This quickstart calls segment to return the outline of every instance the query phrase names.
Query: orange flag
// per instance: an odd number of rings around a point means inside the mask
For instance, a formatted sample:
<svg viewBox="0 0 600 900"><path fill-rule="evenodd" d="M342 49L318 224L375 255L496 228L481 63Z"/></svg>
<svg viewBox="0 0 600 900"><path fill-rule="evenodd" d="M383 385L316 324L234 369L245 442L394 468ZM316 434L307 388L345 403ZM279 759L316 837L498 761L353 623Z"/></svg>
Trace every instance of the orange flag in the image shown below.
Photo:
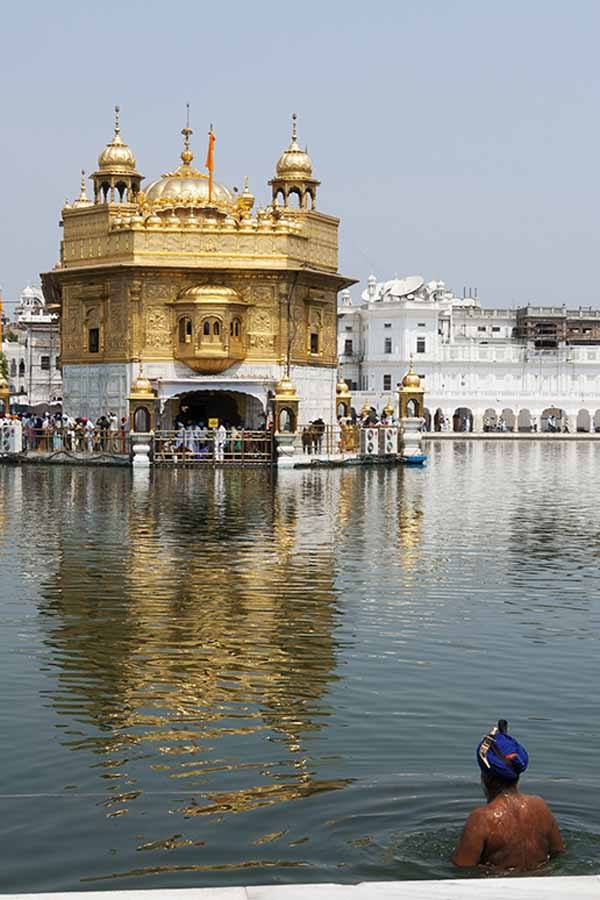
<svg viewBox="0 0 600 900"><path fill-rule="evenodd" d="M212 201L214 165L214 149L215 137L211 124L208 136L209 138L205 166L208 170L209 176L209 202Z"/></svg>

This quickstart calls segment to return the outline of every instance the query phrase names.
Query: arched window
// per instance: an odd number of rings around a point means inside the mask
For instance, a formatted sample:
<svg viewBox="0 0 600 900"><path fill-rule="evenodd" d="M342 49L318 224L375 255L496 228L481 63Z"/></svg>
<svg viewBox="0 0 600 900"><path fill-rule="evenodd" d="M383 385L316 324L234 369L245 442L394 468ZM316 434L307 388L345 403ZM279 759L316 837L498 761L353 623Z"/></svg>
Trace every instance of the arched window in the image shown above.
<svg viewBox="0 0 600 900"><path fill-rule="evenodd" d="M134 417L134 431L138 433L146 433L150 431L150 413L145 407L139 407L135 410Z"/></svg>
<svg viewBox="0 0 600 900"><path fill-rule="evenodd" d="M21 377L25 376L25 373L26 369L24 360L21 360L19 364L19 376Z"/></svg>
<svg viewBox="0 0 600 900"><path fill-rule="evenodd" d="M14 378L17 374L17 368L16 361L12 359L10 367L10 376Z"/></svg>
<svg viewBox="0 0 600 900"><path fill-rule="evenodd" d="M241 336L241 322L239 318L234 318L230 324L230 336L238 340Z"/></svg>
<svg viewBox="0 0 600 900"><path fill-rule="evenodd" d="M192 323L191 319L187 317L179 318L178 335L179 343L182 344L191 342L192 338Z"/></svg>
<svg viewBox="0 0 600 900"><path fill-rule="evenodd" d="M201 326L202 336L202 341L203 345L210 344L223 344L223 333L222 320L214 316L208 316L203 321Z"/></svg>

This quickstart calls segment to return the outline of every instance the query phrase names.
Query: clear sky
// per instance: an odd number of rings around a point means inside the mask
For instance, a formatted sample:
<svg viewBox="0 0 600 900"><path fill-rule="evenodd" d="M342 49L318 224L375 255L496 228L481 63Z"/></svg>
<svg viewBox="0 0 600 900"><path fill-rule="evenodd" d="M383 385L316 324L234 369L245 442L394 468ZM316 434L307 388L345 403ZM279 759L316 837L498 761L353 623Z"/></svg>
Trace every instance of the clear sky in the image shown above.
<svg viewBox="0 0 600 900"><path fill-rule="evenodd" d="M237 186L246 174L259 201L269 200L267 181L288 140L291 111L299 115L299 139L308 145L321 186L318 207L341 218L341 271L365 282L371 270L381 279L412 273L443 279L459 293L464 285L477 286L484 305L545 304L600 305L600 291L595 278L599 243L599 64L600 2L541 0L442 0L255 2L91 0L2 3L0 25L2 215L0 219L0 281L7 301L58 258L60 205L78 194L80 167L93 172L99 152L112 136L113 105L120 103L122 134L136 154L139 170L150 179L177 166L186 101L190 102L197 164L204 162L208 124L214 122L216 179Z"/></svg>

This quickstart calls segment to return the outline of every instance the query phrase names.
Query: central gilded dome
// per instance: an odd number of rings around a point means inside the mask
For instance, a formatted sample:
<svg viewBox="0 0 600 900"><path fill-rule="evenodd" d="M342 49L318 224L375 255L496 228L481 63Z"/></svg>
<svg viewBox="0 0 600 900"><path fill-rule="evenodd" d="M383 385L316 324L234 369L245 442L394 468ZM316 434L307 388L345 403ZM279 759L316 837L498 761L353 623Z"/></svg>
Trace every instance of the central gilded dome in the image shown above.
<svg viewBox="0 0 600 900"><path fill-rule="evenodd" d="M161 209L218 207L221 211L229 212L236 208L233 193L223 185L213 181L211 192L209 176L192 166L193 154L189 148L189 137L193 131L187 126L183 131L185 142L184 149L181 155L182 163L175 171L167 173L150 184L144 193L145 201L148 205Z"/></svg>
<svg viewBox="0 0 600 900"><path fill-rule="evenodd" d="M173 172L169 173L151 183L146 190L144 195L147 203L165 208L186 207L202 207L215 206L228 210L234 207L234 201L233 194L224 186L215 182L212 188L212 196L209 203L209 177L188 164L184 163Z"/></svg>

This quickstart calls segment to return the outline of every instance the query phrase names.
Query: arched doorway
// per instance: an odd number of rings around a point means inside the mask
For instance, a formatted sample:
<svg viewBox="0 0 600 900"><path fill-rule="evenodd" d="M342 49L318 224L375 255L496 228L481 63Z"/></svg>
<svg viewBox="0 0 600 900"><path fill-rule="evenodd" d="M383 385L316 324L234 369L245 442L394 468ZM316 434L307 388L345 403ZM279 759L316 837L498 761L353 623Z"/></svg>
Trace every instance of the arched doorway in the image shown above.
<svg viewBox="0 0 600 900"><path fill-rule="evenodd" d="M431 431L432 419L431 413L429 409L425 407L424 412L424 421L423 430L427 432Z"/></svg>
<svg viewBox="0 0 600 900"><path fill-rule="evenodd" d="M175 428L180 424L198 424L207 428L211 421L217 420L226 427L241 427L253 430L264 428L266 421L265 408L257 397L237 391L203 390L181 393L166 402L163 417L163 428Z"/></svg>
<svg viewBox="0 0 600 900"><path fill-rule="evenodd" d="M501 413L500 422L501 430L510 432L514 432L516 423L516 417L512 409L508 408L504 408Z"/></svg>
<svg viewBox="0 0 600 900"><path fill-rule="evenodd" d="M473 432L473 412L468 408L460 407L455 410L453 416L453 432Z"/></svg>
<svg viewBox="0 0 600 900"><path fill-rule="evenodd" d="M517 430L520 432L531 432L533 424L532 419L531 412L527 409L523 409L519 411L517 422Z"/></svg>
<svg viewBox="0 0 600 900"><path fill-rule="evenodd" d="M484 411L483 418L483 428L484 432L496 431L498 424L498 417L495 410L491 408L489 408Z"/></svg>
<svg viewBox="0 0 600 900"><path fill-rule="evenodd" d="M552 407L544 409L541 416L541 432L562 432L566 419L566 415L564 410L556 407Z"/></svg>
<svg viewBox="0 0 600 900"><path fill-rule="evenodd" d="M591 417L590 412L586 409L580 409L577 415L576 426L576 432L582 432L589 433L591 430Z"/></svg>
<svg viewBox="0 0 600 900"><path fill-rule="evenodd" d="M437 408L434 414L433 420L434 430L435 432L439 432L447 430L447 421L443 411L441 408Z"/></svg>
<svg viewBox="0 0 600 900"><path fill-rule="evenodd" d="M600 432L600 410L596 410L594 414L593 421L593 426L594 432Z"/></svg>

